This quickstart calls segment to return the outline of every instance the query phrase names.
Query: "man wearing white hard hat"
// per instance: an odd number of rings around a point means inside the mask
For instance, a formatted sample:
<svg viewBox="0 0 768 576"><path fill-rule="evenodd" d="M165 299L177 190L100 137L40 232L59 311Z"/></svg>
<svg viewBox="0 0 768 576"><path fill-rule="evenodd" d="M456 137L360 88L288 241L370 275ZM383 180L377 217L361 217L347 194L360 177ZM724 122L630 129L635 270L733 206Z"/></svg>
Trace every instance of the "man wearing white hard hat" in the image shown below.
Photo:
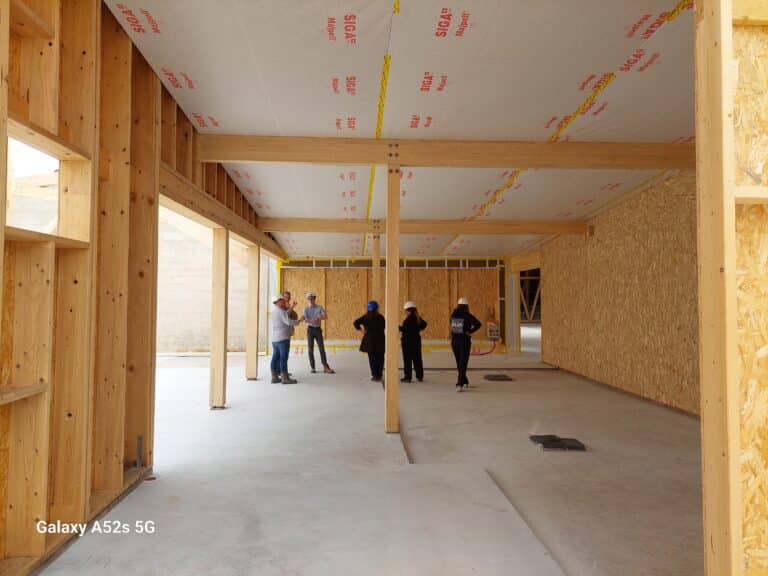
<svg viewBox="0 0 768 576"><path fill-rule="evenodd" d="M422 355L421 337L420 332L427 328L427 323L419 314L415 302L409 301L404 304L405 316L402 323L399 328L401 333L401 341L404 364L404 376L401 381L404 382L411 382L414 370L418 381L423 381L424 373Z"/></svg>
<svg viewBox="0 0 768 576"><path fill-rule="evenodd" d="M293 319L289 317L289 305L284 295L280 294L273 299L274 307L271 316L271 339L273 351L271 363L272 383L293 384L298 382L291 378L288 372L288 358L290 350L290 339L296 325L301 323L304 317Z"/></svg>
<svg viewBox="0 0 768 576"><path fill-rule="evenodd" d="M460 297L456 306L451 316L451 346L456 362L458 374L458 379L456 385L457 392L461 392L464 388L469 386L467 375L468 364L471 351L471 334L477 331L482 325L480 321L469 312L469 303L466 297Z"/></svg>
<svg viewBox="0 0 768 576"><path fill-rule="evenodd" d="M306 295L308 304L304 309L304 317L307 323L307 332L308 354L311 372L316 373L314 351L314 343L317 342L321 360L324 368L324 372L328 374L333 374L334 370L328 365L325 349L321 322L327 319L327 314L324 308L316 303L316 294L310 291Z"/></svg>

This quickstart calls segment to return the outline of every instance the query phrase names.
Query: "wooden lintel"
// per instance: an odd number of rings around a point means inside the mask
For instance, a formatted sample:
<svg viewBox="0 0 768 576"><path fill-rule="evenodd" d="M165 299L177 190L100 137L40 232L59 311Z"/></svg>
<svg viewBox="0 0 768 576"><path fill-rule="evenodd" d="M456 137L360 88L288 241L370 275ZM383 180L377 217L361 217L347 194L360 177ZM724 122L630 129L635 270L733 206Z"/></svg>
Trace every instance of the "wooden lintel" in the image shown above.
<svg viewBox="0 0 768 576"><path fill-rule="evenodd" d="M400 234L489 235L573 234L586 235L588 231L588 222L579 220L567 221L555 220L551 221L478 220L470 221L417 219L419 220L400 220ZM382 233L381 225L383 221L377 221L361 219L323 219L301 218L258 218L257 225L260 230L266 232L306 232L372 234Z"/></svg>
<svg viewBox="0 0 768 576"><path fill-rule="evenodd" d="M341 165L360 165L398 163L404 166L462 167L569 168L616 169L691 169L695 167L695 148L694 144L593 142L528 142L421 140L386 140L364 139L200 134L197 140L198 160L206 162L290 162Z"/></svg>
<svg viewBox="0 0 768 576"><path fill-rule="evenodd" d="M226 228L249 243L260 246L270 253L281 259L287 259L287 255L277 242L263 232L253 227L222 204L204 192L192 182L166 165L162 165L160 172L160 184L161 194L180 205L212 222L217 226Z"/></svg>
<svg viewBox="0 0 768 576"><path fill-rule="evenodd" d="M733 24L739 26L768 26L768 4L763 0L733 0L733 6L732 10Z"/></svg>
<svg viewBox="0 0 768 576"><path fill-rule="evenodd" d="M507 261L506 266L508 272L515 273L526 270L541 268L542 258L542 253L539 251L532 251L511 256Z"/></svg>

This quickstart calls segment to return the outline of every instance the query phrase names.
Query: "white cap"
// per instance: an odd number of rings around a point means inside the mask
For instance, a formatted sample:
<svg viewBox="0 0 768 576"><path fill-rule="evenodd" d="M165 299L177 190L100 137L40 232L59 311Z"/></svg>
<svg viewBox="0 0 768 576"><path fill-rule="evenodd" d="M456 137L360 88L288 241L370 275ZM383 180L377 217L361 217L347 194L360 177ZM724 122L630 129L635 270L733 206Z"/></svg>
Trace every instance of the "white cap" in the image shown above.
<svg viewBox="0 0 768 576"><path fill-rule="evenodd" d="M316 298L316 294L313 292L311 291L307 293L306 296L307 299L312 298Z"/></svg>
<svg viewBox="0 0 768 576"><path fill-rule="evenodd" d="M458 305L468 305L469 303L468 299L464 297L462 297L458 299Z"/></svg>
<svg viewBox="0 0 768 576"><path fill-rule="evenodd" d="M407 301L404 306L404 310L407 310L412 308L416 308L416 304L412 301Z"/></svg>
<svg viewBox="0 0 768 576"><path fill-rule="evenodd" d="M285 300L285 298L281 295L283 294L278 294L273 298L272 303L275 304L279 301L281 300Z"/></svg>

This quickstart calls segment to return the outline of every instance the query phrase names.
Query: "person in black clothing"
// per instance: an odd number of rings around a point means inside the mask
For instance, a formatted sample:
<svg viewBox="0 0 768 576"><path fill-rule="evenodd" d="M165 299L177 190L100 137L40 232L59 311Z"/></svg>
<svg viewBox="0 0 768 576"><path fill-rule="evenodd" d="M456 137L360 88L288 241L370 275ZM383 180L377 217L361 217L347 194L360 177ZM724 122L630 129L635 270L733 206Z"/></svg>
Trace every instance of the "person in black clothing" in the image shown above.
<svg viewBox="0 0 768 576"><path fill-rule="evenodd" d="M405 317L400 327L402 348L404 364L404 377L400 380L403 382L411 382L414 369L418 381L423 381L424 375L421 344L421 337L420 332L427 328L427 323L418 313L415 303L410 301L404 305Z"/></svg>
<svg viewBox="0 0 768 576"><path fill-rule="evenodd" d="M385 353L385 317L378 312L379 306L377 302L372 300L367 305L367 313L353 322L355 329L364 331L362 340L360 350L368 353L372 381L383 382L383 373Z"/></svg>
<svg viewBox="0 0 768 576"><path fill-rule="evenodd" d="M471 334L477 331L482 325L480 321L469 312L469 307L467 299L462 297L458 300L458 304L451 316L451 346L456 361L458 373L458 380L456 386L457 392L461 392L464 388L469 386L469 382L467 378L467 371L471 350Z"/></svg>

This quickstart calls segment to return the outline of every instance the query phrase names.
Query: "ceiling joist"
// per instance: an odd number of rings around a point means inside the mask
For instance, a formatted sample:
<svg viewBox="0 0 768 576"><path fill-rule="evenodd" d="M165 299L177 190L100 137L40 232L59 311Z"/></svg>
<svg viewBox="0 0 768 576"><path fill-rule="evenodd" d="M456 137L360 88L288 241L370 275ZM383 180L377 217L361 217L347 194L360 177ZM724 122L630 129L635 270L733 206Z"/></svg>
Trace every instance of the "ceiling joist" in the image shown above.
<svg viewBox="0 0 768 576"><path fill-rule="evenodd" d="M577 220L572 221L510 220L461 220L405 219L400 221L400 234L472 235L501 235L572 234L583 235L588 233L588 222ZM258 218L257 225L262 232L304 232L323 233L384 234L386 220L342 219L287 218Z"/></svg>
<svg viewBox="0 0 768 576"><path fill-rule="evenodd" d="M531 168L609 169L693 169L695 165L695 146L691 144L596 142L528 142L372 139L368 138L329 138L200 134L197 143L198 158L205 162L284 162L347 165L397 164L412 167L463 167L467 168L500 167Z"/></svg>

